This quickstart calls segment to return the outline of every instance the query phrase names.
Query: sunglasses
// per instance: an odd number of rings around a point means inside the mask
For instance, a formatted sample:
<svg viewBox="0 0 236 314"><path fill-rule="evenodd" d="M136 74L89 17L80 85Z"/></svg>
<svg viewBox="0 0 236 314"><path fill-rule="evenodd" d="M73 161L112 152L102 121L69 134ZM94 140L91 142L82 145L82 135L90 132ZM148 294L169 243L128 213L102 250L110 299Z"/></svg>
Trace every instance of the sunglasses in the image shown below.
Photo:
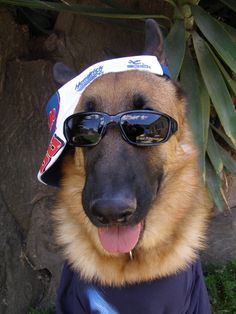
<svg viewBox="0 0 236 314"><path fill-rule="evenodd" d="M138 146L149 146L158 145L165 142L177 131L178 127L176 120L166 114L160 112L149 110L132 110L130 111L122 112L115 115L111 115L101 112L87 112L75 113L67 118L64 123L64 134L68 144L74 147L88 147L97 145L105 134L108 124L115 123L119 125L122 136L129 143Z"/></svg>

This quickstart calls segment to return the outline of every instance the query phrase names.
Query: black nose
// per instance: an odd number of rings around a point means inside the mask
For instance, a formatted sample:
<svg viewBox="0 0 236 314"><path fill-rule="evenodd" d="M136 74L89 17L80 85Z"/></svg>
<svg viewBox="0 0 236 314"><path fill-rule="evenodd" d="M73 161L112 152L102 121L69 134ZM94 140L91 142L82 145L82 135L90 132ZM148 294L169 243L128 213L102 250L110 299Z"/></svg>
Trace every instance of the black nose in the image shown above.
<svg viewBox="0 0 236 314"><path fill-rule="evenodd" d="M130 221L131 218L136 208L136 201L131 200L127 199L96 199L98 200L94 200L91 209L92 214L98 224L102 224L106 225L113 224L124 224Z"/></svg>

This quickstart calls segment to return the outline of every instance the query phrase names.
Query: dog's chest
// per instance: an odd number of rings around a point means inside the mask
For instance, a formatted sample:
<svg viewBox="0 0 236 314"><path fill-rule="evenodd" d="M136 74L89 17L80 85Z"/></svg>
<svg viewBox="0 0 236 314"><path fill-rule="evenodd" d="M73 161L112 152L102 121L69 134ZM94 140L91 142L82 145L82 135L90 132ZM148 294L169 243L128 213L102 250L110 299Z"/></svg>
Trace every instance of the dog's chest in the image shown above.
<svg viewBox="0 0 236 314"><path fill-rule="evenodd" d="M186 270L176 275L161 279L138 284L127 285L121 288L104 286L88 283L82 280L67 266L64 267L57 303L57 314L67 313L74 314L80 313L103 314L185 314L196 313L207 314L211 313L207 294L203 279L200 262L198 262Z"/></svg>

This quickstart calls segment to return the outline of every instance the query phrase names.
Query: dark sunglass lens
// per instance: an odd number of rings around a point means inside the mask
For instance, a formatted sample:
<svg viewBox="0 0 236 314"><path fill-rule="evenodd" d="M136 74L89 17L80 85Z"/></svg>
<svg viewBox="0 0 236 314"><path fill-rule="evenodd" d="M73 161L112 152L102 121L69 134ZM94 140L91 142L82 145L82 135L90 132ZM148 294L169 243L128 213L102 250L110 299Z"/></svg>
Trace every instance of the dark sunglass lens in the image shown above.
<svg viewBox="0 0 236 314"><path fill-rule="evenodd" d="M102 115L96 114L79 114L73 116L68 120L67 125L67 136L69 139L70 144L76 146L96 145L99 141L101 137L102 130L104 123L104 118Z"/></svg>
<svg viewBox="0 0 236 314"><path fill-rule="evenodd" d="M160 114L154 113L132 113L130 114L126 114L121 117L121 124L124 132L128 139L132 142L137 144L146 145L155 144L161 142L166 139L169 129L169 121L167 117Z"/></svg>

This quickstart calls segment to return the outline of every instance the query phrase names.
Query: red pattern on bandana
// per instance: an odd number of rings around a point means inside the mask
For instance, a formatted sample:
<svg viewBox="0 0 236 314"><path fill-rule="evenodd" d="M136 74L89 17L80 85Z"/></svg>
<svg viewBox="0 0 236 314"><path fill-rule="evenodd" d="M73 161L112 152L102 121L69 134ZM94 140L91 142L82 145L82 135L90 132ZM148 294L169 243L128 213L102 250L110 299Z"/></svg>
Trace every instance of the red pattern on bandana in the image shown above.
<svg viewBox="0 0 236 314"><path fill-rule="evenodd" d="M52 138L42 164L40 168L40 173L42 174L45 170L51 159L60 149L63 145L63 141L54 135Z"/></svg>

